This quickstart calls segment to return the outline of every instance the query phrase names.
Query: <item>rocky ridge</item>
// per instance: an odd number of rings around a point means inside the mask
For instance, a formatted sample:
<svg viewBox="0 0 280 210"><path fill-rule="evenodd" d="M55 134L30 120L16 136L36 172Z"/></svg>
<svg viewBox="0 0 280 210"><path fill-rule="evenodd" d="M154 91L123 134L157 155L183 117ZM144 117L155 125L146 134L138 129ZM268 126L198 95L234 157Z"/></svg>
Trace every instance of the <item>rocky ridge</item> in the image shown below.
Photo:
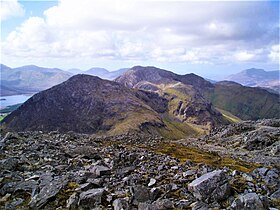
<svg viewBox="0 0 280 210"><path fill-rule="evenodd" d="M225 126L218 127L212 130L210 134L204 137L196 139L183 139L178 141L186 146L193 147L219 154L218 155L222 156L229 156L236 159L241 159L253 163L260 163L268 166L273 165L276 167L280 168L280 119L265 119L264 120L252 121L245 121L238 123Z"/></svg>
<svg viewBox="0 0 280 210"><path fill-rule="evenodd" d="M0 209L113 209L117 210L124 209L210 209L268 209L272 210L280 207L279 179L280 173L279 169L272 167L259 167L250 172L244 172L233 170L223 166L215 167L201 163L195 163L189 160L183 161L168 155L158 153L152 149L165 142L161 138L135 134L110 137L72 133L61 134L57 132L44 133L40 132L20 132L16 133L8 133L0 139L0 193L2 197L0 201Z"/></svg>

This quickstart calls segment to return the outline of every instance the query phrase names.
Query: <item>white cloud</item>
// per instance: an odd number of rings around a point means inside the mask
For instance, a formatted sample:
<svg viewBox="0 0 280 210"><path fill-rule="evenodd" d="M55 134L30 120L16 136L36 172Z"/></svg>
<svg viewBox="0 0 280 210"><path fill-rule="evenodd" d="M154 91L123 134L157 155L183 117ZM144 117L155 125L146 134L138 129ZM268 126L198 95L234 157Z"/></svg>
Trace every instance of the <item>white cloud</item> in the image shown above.
<svg viewBox="0 0 280 210"><path fill-rule="evenodd" d="M247 61L252 60L255 56L254 54L243 51L244 52L238 52L234 54L234 58L235 57L237 61Z"/></svg>
<svg viewBox="0 0 280 210"><path fill-rule="evenodd" d="M23 16L25 12L23 6L16 0L1 0L1 8L0 13L1 17L1 21L7 20L9 18L14 17Z"/></svg>
<svg viewBox="0 0 280 210"><path fill-rule="evenodd" d="M2 52L6 59L17 56L26 59L31 57L38 58L58 58L86 60L93 59L107 59L125 61L146 61L200 63L220 63L258 61L263 62L275 62L275 50L270 47L278 43L278 32L279 27L277 9L273 8L266 2L210 2L158 1L116 0L84 0L80 1L72 0L60 0L58 5L46 10L43 17L32 17L25 21L22 25L12 32L2 44Z"/></svg>
<svg viewBox="0 0 280 210"><path fill-rule="evenodd" d="M269 54L269 57L273 63L274 62L280 64L280 55L279 51L280 45L273 45L271 48L271 50Z"/></svg>

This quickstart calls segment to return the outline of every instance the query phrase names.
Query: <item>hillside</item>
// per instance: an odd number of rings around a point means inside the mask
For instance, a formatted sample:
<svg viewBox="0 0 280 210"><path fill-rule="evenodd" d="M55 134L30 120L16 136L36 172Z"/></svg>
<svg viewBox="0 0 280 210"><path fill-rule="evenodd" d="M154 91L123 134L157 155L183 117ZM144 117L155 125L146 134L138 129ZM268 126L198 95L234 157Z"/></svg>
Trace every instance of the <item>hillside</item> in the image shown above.
<svg viewBox="0 0 280 210"><path fill-rule="evenodd" d="M204 124L208 122L214 125L223 123L227 120L239 118L243 120L251 119L270 118L279 118L280 108L278 94L273 94L259 88L253 88L245 87L237 83L226 81L213 84L194 74L178 75L171 72L153 67L141 67L137 66L128 71L117 79L116 81L123 84L128 87L147 90L160 93L163 96L169 100L169 113L184 122L189 123ZM221 113L216 110L218 109L223 113L223 118Z"/></svg>
<svg viewBox="0 0 280 210"><path fill-rule="evenodd" d="M58 130L62 132L72 131L82 133L95 133L99 132L118 133L124 133L132 129L139 129L149 125L161 127L163 124L157 112L165 112L164 101L154 96L150 98L148 93L128 89L117 83L100 79L100 78L87 75L78 75L71 78L65 82L50 89L41 92L35 95L26 102L18 109L4 119L3 123L7 130L23 131L28 130L40 130L47 131Z"/></svg>
<svg viewBox="0 0 280 210"><path fill-rule="evenodd" d="M279 70L275 71L266 71L262 69L251 68L240 72L236 74L231 75L226 78L226 80L234 81L246 86L253 87L261 87L271 89L275 91L276 92L280 93L280 72Z"/></svg>
<svg viewBox="0 0 280 210"><path fill-rule="evenodd" d="M265 118L280 118L280 99L278 94L272 93L260 88L246 87L241 85L237 83L227 82L219 82L215 84L214 88L209 89L205 92L209 92L206 95L211 101L215 107L225 110L244 120L255 120Z"/></svg>
<svg viewBox="0 0 280 210"><path fill-rule="evenodd" d="M24 66L16 68L11 68L1 64L1 96L21 94L34 93L44 90L60 83L66 80L71 77L71 73L63 71L59 69L55 68L45 68L32 65Z"/></svg>
<svg viewBox="0 0 280 210"><path fill-rule="evenodd" d="M118 82L128 87L133 88L156 92L168 100L168 111L169 115L175 118L179 121L197 127L201 126L206 129L219 124L227 123L227 119L223 118L222 114L215 109L209 101L208 101L201 95L201 89L213 87L211 83L194 74L179 75L165 70L154 67L146 67L136 66L131 69L115 80Z"/></svg>

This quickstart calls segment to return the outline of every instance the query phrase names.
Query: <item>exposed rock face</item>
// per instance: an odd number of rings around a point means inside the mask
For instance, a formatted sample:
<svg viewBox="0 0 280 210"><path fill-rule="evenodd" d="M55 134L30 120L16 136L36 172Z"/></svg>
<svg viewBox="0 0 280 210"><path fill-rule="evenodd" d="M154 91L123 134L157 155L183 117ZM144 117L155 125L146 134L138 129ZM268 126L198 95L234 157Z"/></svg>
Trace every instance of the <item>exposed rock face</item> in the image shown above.
<svg viewBox="0 0 280 210"><path fill-rule="evenodd" d="M188 185L188 190L192 192L196 198L200 199L198 200L206 201L207 203L211 202L218 201L225 199L229 194L230 188L227 178L226 180L226 176L222 170L217 170L209 173L205 174L200 177L196 179Z"/></svg>
<svg viewBox="0 0 280 210"><path fill-rule="evenodd" d="M201 91L205 88L210 88L214 86L211 83L194 74L179 75L165 70L152 67L145 67L137 66L132 68L124 74L116 79L116 81L128 87L150 91L159 93L169 100L169 113L184 122L205 125L209 124L214 125L224 123L222 116L219 112L215 110L211 103L202 96Z"/></svg>
<svg viewBox="0 0 280 210"><path fill-rule="evenodd" d="M157 111L164 112L167 107L165 100L152 94L128 89L115 82L108 81L95 77L87 75L78 75L72 77L67 81L50 89L39 93L35 95L14 112L5 118L3 122L7 130L24 131L31 130L54 131L66 132L71 131L83 133L87 133L108 132L113 134L118 133L124 133L132 129L137 130L143 124L148 124L154 126L164 126Z"/></svg>

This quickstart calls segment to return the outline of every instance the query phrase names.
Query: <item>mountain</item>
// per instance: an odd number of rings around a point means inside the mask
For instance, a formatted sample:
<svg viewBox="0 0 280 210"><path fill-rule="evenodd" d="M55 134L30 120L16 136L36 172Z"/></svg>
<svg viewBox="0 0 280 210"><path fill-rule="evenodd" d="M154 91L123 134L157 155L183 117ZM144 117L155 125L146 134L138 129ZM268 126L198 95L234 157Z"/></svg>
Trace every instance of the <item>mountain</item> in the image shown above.
<svg viewBox="0 0 280 210"><path fill-rule="evenodd" d="M33 65L24 66L16 68L11 68L1 64L1 96L18 94L35 93L44 90L60 83L66 80L71 77L71 73L55 68L46 68L40 67Z"/></svg>
<svg viewBox="0 0 280 210"><path fill-rule="evenodd" d="M171 72L153 67L142 67L138 66L131 69L115 80L118 82L128 87L156 92L168 99L169 103L169 113L178 119L184 122L197 124L201 125L209 123L214 125L223 122L223 120L220 116L220 111L227 120L234 121L238 119L246 120L249 119L274 118L280 118L280 110L279 95L270 93L268 91L258 88L245 87L237 83L226 81L213 84L194 74L178 75Z"/></svg>
<svg viewBox="0 0 280 210"><path fill-rule="evenodd" d="M111 71L111 72L104 68L101 68L96 67L92 68L88 70L83 72L83 74L89 74L87 75L97 76L103 79L105 79L112 80L116 78L128 70L128 68L123 68L115 71Z"/></svg>
<svg viewBox="0 0 280 210"><path fill-rule="evenodd" d="M226 80L234 81L246 86L255 87L261 87L271 89L279 93L280 93L280 72L279 70L275 71L266 71L262 69L251 68L240 72L236 74L231 75L226 78Z"/></svg>
<svg viewBox="0 0 280 210"><path fill-rule="evenodd" d="M77 75L72 77L67 81L42 92L38 93L32 97L20 107L5 118L2 125L8 130L21 131L39 130L48 131L57 130L63 132L72 131L82 133L103 133L114 134L125 133L131 130L139 130L148 129L151 125L159 128L164 126L159 113L165 112L167 104L166 100L155 94L131 89L125 87L118 83L101 79L97 77L86 75Z"/></svg>
<svg viewBox="0 0 280 210"><path fill-rule="evenodd" d="M154 67L147 67L137 66L132 68L121 76L114 80L128 87L149 91L156 92L168 100L168 114L180 122L193 126L200 125L207 129L216 125L226 123L226 122L221 113L216 110L212 105L210 101L206 100L201 93L201 89L213 87L211 83L194 74L178 75L172 72Z"/></svg>

